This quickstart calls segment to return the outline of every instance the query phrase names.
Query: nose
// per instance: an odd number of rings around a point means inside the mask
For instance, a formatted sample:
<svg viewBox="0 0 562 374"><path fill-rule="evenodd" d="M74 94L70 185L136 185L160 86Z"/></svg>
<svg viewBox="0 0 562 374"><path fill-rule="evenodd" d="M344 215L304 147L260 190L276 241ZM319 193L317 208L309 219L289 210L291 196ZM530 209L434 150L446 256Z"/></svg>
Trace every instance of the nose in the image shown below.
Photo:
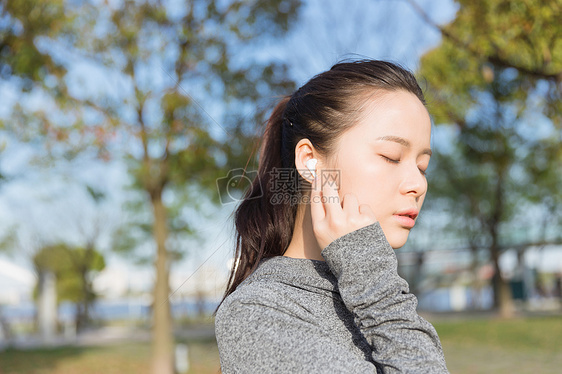
<svg viewBox="0 0 562 374"><path fill-rule="evenodd" d="M403 178L399 188L401 194L414 196L417 199L425 194L427 190L427 181L425 176L421 172L418 168L415 162L413 165L409 165L404 172Z"/></svg>

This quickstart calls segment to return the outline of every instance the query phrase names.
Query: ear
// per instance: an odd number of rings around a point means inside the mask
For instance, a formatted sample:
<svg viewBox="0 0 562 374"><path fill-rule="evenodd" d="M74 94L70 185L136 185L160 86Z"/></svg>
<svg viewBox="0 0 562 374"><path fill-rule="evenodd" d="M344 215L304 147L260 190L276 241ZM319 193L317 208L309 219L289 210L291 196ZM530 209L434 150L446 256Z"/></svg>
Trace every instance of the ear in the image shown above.
<svg viewBox="0 0 562 374"><path fill-rule="evenodd" d="M316 171L320 169L323 161L318 153L314 148L310 140L305 138L300 140L297 144L295 148L295 165L298 172L304 179L311 183L313 182L314 178L313 174L308 170L307 163L310 165L309 160L313 159L317 159Z"/></svg>

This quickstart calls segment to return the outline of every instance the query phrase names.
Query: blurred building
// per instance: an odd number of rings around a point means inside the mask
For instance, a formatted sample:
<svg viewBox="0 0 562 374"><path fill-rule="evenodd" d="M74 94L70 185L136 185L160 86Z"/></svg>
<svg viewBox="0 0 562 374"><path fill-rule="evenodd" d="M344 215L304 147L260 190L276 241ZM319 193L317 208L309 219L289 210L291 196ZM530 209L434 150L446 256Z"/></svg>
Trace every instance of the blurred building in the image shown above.
<svg viewBox="0 0 562 374"><path fill-rule="evenodd" d="M481 251L478 255L478 260L474 262L474 257L470 250L457 249L455 250L441 250L418 252L413 251L397 252L400 275L408 281L411 290L418 298L420 310L435 311L487 310L493 307L493 291L491 282L494 272L486 251ZM562 246L552 246L539 249L529 248L523 252L505 251L499 261L503 277L509 283L514 300L520 308L531 309L560 309L558 280L562 271Z"/></svg>

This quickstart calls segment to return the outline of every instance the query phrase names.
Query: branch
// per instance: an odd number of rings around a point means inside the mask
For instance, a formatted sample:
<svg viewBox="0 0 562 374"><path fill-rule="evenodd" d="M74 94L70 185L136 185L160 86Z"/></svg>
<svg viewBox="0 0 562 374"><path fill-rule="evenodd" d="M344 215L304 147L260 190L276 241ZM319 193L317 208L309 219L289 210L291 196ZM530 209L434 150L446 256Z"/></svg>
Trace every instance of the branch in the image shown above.
<svg viewBox="0 0 562 374"><path fill-rule="evenodd" d="M536 78L550 80L556 82L562 82L562 71L551 73L544 71L544 69L531 69L514 63L504 58L497 53L490 55L483 53L469 43L461 40L455 35L433 21L425 11L413 0L406 0L410 5L426 23L438 30L442 35L459 47L466 50L476 57L483 59L497 66L507 68L513 68L526 75Z"/></svg>
<svg viewBox="0 0 562 374"><path fill-rule="evenodd" d="M148 130L144 122L143 113L146 98L138 88L138 87L135 83L135 95L138 101L138 104L136 112L138 124L140 128L140 133L141 141L143 149L143 161L147 162L149 161L148 140L148 136L147 132Z"/></svg>

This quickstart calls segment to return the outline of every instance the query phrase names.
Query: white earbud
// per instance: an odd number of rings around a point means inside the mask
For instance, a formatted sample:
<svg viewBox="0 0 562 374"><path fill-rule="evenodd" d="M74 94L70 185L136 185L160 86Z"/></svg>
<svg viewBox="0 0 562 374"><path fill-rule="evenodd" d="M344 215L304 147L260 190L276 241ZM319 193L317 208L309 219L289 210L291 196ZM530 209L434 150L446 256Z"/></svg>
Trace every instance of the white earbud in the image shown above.
<svg viewBox="0 0 562 374"><path fill-rule="evenodd" d="M306 166L310 171L312 174L313 178L316 178L316 171L317 159L311 158L313 159L309 159L306 163Z"/></svg>

